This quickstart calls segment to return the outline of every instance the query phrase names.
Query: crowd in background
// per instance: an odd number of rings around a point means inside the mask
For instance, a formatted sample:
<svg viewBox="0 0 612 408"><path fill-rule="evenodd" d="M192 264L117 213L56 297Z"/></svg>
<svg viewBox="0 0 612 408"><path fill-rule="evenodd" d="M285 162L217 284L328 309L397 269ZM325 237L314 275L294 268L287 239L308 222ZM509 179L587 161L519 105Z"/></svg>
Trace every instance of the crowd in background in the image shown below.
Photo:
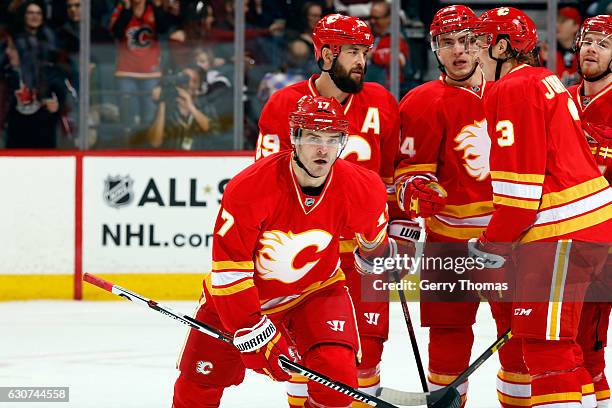
<svg viewBox="0 0 612 408"><path fill-rule="evenodd" d="M235 33L234 0L119 0L91 0L91 56L88 71L90 86L87 143L88 148L155 148L189 150L216 149L233 149L234 37ZM80 12L81 0L0 0L0 148L75 148L78 131ZM252 149L258 134L257 119L265 102L278 89L304 79L319 71L313 52L312 28L321 17L336 11L357 16L368 22L376 39L369 58L366 80L378 82L389 87L391 5L383 0L247 0L245 4L245 76L243 85L245 149ZM422 81L428 68L427 26L440 1L423 2L401 1L400 62L400 86L402 95ZM609 13L610 0L582 2L575 7L563 7L559 9L557 72L567 85L579 80L571 50L572 41L585 13ZM546 58L549 50L543 46L542 57Z"/></svg>

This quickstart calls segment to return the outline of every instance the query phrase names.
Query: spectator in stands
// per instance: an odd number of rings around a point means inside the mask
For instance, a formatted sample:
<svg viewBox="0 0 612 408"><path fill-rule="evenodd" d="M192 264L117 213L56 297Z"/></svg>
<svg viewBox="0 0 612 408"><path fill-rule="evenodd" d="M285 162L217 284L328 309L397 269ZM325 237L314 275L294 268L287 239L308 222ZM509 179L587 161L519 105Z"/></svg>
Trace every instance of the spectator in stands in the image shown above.
<svg viewBox="0 0 612 408"><path fill-rule="evenodd" d="M308 62L311 51L302 40L294 40L287 45L287 52L286 63L281 66L278 71L265 74L259 85L257 95L262 104L265 104L272 94L280 89L303 80L309 77L311 73L306 74L304 67Z"/></svg>
<svg viewBox="0 0 612 408"><path fill-rule="evenodd" d="M280 65L282 54L282 38L285 28L285 22L281 20L277 20L266 27L257 27L247 22L245 26L245 49L246 57L258 63L264 63L271 64L275 66ZM211 41L218 48L219 56L228 60L233 57L233 45L235 28L234 7L234 0L224 0L224 17L215 21L211 30ZM249 14L249 2L245 2L245 14Z"/></svg>
<svg viewBox="0 0 612 408"><path fill-rule="evenodd" d="M80 38L80 10L81 0L66 0L67 21L57 30L59 54L59 63L70 83L78 89L79 58Z"/></svg>
<svg viewBox="0 0 612 408"><path fill-rule="evenodd" d="M220 66L218 58L215 58L210 48L196 48L193 54L196 67L201 79L201 83L198 92L198 100L204 112L210 119L210 125L209 136L203 140L202 147L218 149L229 149L233 148L233 93L232 84L230 80L222 71L216 68Z"/></svg>
<svg viewBox="0 0 612 408"><path fill-rule="evenodd" d="M374 37L374 44L372 53L370 55L370 65L367 80L378 82L388 87L390 83L391 43L391 35L390 31L391 19L391 4L383 0L372 1L369 19L370 26ZM400 75L400 83L403 83L406 76L405 73L410 71L409 66L409 48L407 42L400 32L400 48L399 53Z"/></svg>
<svg viewBox="0 0 612 408"><path fill-rule="evenodd" d="M118 80L119 89L123 94L122 112L125 116L124 120L127 125L137 125L141 123L151 123L156 107L150 97L152 91L158 83L161 76L160 62L161 52L159 36L167 31L169 22L167 13L162 9L162 0L122 0L115 8L112 15L109 28L118 45L117 60L115 75Z"/></svg>
<svg viewBox="0 0 612 408"><path fill-rule="evenodd" d="M170 33L168 42L169 50L169 67L175 70L179 70L184 67L192 63L191 58L195 48L206 46L211 41L210 36L210 31L215 20L213 9L209 4L205 4L201 2L186 2L181 5L181 23L175 30ZM217 63L225 63L223 59Z"/></svg>
<svg viewBox="0 0 612 408"><path fill-rule="evenodd" d="M66 9L67 21L57 30L59 54L58 59L58 67L62 70L68 92L66 96L64 107L61 112L60 130L62 130L62 134L69 138L77 138L78 110L79 69L80 27L80 0L66 0Z"/></svg>
<svg viewBox="0 0 612 408"><path fill-rule="evenodd" d="M577 70L578 68L573 49L574 41L582 21L582 17L578 9L570 6L560 8L558 12L556 33L557 41L556 68L555 72L562 81L566 87L576 84L580 78ZM541 43L541 58L544 66L548 58L548 47L546 43Z"/></svg>
<svg viewBox="0 0 612 408"><path fill-rule="evenodd" d="M6 148L55 148L57 144L56 131L59 119L59 111L66 96L66 87L60 71L55 64L57 56L56 40L52 30L45 26L42 5L34 1L30 0L22 4L19 13L22 24L19 30L7 41L6 54L8 64L1 64L5 67L4 72L11 96L9 111L7 117Z"/></svg>
<svg viewBox="0 0 612 408"><path fill-rule="evenodd" d="M312 33L315 25L323 16L323 8L318 2L310 1L303 4L301 17L299 18L300 23L295 31L291 31L287 34L290 41L289 49L290 54L303 56L302 47L299 43L300 42L308 47L307 61L301 61L298 66L303 69L303 74L307 77L319 71L314 56L314 47L312 37Z"/></svg>
<svg viewBox="0 0 612 408"><path fill-rule="evenodd" d="M197 96L201 86L201 79L196 69L190 68L185 68L179 74L163 78L161 86L156 88L154 92L155 97L158 101L158 108L153 122L148 131L148 140L152 146L158 148L184 150L196 150L202 138L206 138L206 134L210 129L211 125L209 117L203 113L203 109Z"/></svg>
<svg viewBox="0 0 612 408"><path fill-rule="evenodd" d="M309 4L317 4L321 10L321 17L326 15L335 13L334 0L291 0L288 10L288 21L293 22L301 22L300 30L307 31L306 26L311 24L309 20L306 24L304 18L307 14L305 11L309 8ZM311 33L314 26L310 28L309 32Z"/></svg>

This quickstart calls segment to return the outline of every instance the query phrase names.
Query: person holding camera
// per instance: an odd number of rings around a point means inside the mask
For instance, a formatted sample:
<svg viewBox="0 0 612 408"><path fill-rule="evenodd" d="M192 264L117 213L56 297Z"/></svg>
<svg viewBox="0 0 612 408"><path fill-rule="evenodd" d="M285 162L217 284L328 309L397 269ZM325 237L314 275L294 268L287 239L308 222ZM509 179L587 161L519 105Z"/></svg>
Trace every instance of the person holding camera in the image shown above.
<svg viewBox="0 0 612 408"><path fill-rule="evenodd" d="M158 107L153 121L147 132L147 138L152 147L158 148L184 150L195 150L199 139L211 129L211 123L209 117L203 113L203 109L199 105L197 96L201 80L197 70L190 68L186 68L176 74L168 75L162 78L161 85L153 90L153 99L158 100Z"/></svg>

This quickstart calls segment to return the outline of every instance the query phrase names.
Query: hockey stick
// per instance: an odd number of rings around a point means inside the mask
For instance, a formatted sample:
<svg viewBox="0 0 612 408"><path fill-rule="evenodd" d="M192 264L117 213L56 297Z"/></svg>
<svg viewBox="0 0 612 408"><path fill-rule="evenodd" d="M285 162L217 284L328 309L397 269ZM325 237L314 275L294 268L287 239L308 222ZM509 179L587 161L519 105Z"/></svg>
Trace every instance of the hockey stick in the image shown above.
<svg viewBox="0 0 612 408"><path fill-rule="evenodd" d="M145 305L154 310L187 325L196 330L220 340L233 345L232 339L229 335L188 316L161 305L155 301L142 296L89 273L84 273L83 280L100 288L138 304ZM394 405L344 384L333 380L325 376L296 363L281 355L279 358L279 362L282 367L306 377L329 388L349 396L356 400L373 407L390 408L399 408Z"/></svg>
<svg viewBox="0 0 612 408"><path fill-rule="evenodd" d="M411 406L418 405L426 405L430 408L458 408L461 404L460 396L457 387L461 384L491 356L501 347L512 338L512 333L509 329L486 350L465 370L449 385L441 389L427 393L406 392L389 388L381 387L377 393L378 396L394 404Z"/></svg>
<svg viewBox="0 0 612 408"><path fill-rule="evenodd" d="M394 270L392 273L394 279L398 285L397 292L399 296L402 309L409 336L417 367L422 388L425 393L429 391L421 358L409 310L404 291L401 288L401 278L398 271Z"/></svg>

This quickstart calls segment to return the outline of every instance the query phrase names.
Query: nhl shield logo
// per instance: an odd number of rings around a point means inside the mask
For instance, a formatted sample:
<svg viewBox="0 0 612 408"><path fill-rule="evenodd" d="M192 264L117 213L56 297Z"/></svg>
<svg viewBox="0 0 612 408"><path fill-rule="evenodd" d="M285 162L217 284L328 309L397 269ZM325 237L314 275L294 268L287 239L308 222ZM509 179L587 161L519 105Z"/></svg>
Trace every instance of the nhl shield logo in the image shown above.
<svg viewBox="0 0 612 408"><path fill-rule="evenodd" d="M314 205L316 199L309 197L305 199L304 204L308 207Z"/></svg>
<svg viewBox="0 0 612 408"><path fill-rule="evenodd" d="M108 176L105 181L104 198L108 205L115 208L120 208L126 206L133 200L134 195L132 190L133 180L128 176L123 177L119 176L114 177Z"/></svg>

